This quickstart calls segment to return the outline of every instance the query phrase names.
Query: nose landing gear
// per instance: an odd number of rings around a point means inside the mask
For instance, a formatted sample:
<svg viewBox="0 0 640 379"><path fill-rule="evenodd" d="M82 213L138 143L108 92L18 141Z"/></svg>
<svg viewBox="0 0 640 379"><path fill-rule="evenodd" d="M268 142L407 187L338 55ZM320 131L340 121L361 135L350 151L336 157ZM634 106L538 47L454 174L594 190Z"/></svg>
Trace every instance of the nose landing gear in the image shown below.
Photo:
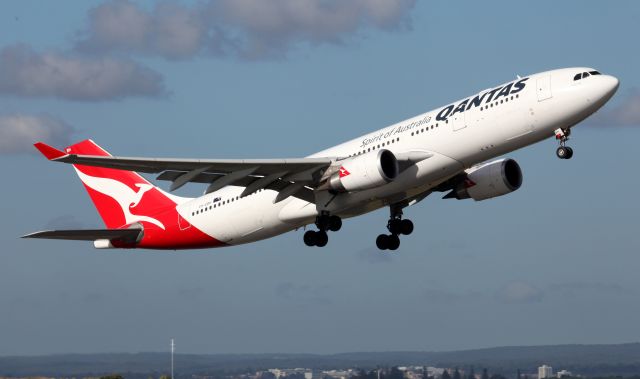
<svg viewBox="0 0 640 379"><path fill-rule="evenodd" d="M303 238L305 245L310 246L324 247L328 242L328 236L327 231L332 231L334 232L340 230L342 225L342 221L340 217L335 215L330 215L327 211L322 211L320 215L316 217L315 225L320 229L317 231L310 230L305 233Z"/></svg>
<svg viewBox="0 0 640 379"><path fill-rule="evenodd" d="M560 145L557 149L556 152L557 157L561 159L570 159L573 155L573 151L571 147L565 146L566 142L569 138L571 132L570 129L564 129L560 128L555 130L556 141L557 139Z"/></svg>
<svg viewBox="0 0 640 379"><path fill-rule="evenodd" d="M398 250L400 243L399 235L408 235L412 233L414 229L414 226L411 220L407 219L402 219L402 207L395 205L390 205L390 218L387 224L387 228L390 233L389 235L381 234L376 238L376 246L381 250Z"/></svg>

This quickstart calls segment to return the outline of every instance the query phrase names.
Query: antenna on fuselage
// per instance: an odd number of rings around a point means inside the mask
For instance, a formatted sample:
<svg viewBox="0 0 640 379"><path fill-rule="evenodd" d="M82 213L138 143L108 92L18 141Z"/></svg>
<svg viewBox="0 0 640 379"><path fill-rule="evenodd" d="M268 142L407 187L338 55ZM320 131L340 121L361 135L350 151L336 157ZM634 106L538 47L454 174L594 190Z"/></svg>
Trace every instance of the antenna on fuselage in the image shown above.
<svg viewBox="0 0 640 379"><path fill-rule="evenodd" d="M521 76L517 74L516 75L517 79L520 80L521 78Z"/></svg>
<svg viewBox="0 0 640 379"><path fill-rule="evenodd" d="M174 355L175 347L174 340L175 339L171 338L171 345L170 343L171 349L171 379L174 379Z"/></svg>

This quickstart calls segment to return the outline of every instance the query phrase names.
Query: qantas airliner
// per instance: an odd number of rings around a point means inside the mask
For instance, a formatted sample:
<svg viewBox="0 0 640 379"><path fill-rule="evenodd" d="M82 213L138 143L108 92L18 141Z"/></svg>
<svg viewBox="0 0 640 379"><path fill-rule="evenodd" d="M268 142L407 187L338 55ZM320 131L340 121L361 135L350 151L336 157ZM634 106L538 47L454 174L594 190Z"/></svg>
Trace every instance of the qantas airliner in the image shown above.
<svg viewBox="0 0 640 379"><path fill-rule="evenodd" d="M410 220L403 217L403 209L419 202L433 192L445 192L444 198L483 200L507 194L518 189L522 183L521 168L513 159L496 157L552 137L558 140L556 155L562 159L570 159L574 151L566 144L572 128L602 107L616 92L619 82L615 77L601 74L592 68L577 67L554 70L518 78L439 108L338 145L304 158L282 159L182 159L114 157L89 139L60 150L39 142L34 145L49 160L72 164L106 225L105 229L81 230L52 230L33 233L23 237L93 241L96 248L188 249L230 246L257 241L314 224L318 230L306 230L303 239L307 246L326 246L329 232L339 231L343 220L389 206L388 234L380 234L375 241L381 250L397 250L400 244L399 235L410 235L415 227ZM156 179L171 181L170 193L191 181L207 185L203 197L186 198L173 195L152 184L136 172L158 174Z"/></svg>

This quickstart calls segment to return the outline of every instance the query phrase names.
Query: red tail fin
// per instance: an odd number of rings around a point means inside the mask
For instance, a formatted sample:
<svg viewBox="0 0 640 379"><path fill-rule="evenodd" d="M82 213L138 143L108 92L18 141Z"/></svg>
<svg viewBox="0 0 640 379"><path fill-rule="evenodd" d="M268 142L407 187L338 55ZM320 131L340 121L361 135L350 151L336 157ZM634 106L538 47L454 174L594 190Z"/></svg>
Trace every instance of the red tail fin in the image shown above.
<svg viewBox="0 0 640 379"><path fill-rule="evenodd" d="M159 228L166 229L163 221L153 217L170 207L175 207L176 203L161 190L154 186L137 173L133 172L106 168L78 165L73 165L83 183L107 228L116 228L138 222L154 225ZM70 154L104 156L111 155L91 140L85 140L66 148L65 153ZM53 152L46 151L51 155L57 155Z"/></svg>

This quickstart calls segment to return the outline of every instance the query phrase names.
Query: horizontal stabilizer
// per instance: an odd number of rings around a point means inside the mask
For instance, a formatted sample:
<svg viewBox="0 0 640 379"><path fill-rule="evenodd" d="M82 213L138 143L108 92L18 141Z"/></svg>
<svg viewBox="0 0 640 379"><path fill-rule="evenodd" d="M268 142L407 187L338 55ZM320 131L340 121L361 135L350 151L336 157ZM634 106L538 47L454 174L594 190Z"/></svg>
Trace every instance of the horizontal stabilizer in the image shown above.
<svg viewBox="0 0 640 379"><path fill-rule="evenodd" d="M34 144L34 147L40 151L48 160L53 160L66 156L67 154L62 151L61 151L42 142L38 142Z"/></svg>
<svg viewBox="0 0 640 379"><path fill-rule="evenodd" d="M22 237L23 238L59 239L66 240L76 240L93 241L102 239L111 240L131 241L132 242L136 241L143 230L139 228L134 228L132 229L92 229L70 230L55 230L41 231L29 234Z"/></svg>

